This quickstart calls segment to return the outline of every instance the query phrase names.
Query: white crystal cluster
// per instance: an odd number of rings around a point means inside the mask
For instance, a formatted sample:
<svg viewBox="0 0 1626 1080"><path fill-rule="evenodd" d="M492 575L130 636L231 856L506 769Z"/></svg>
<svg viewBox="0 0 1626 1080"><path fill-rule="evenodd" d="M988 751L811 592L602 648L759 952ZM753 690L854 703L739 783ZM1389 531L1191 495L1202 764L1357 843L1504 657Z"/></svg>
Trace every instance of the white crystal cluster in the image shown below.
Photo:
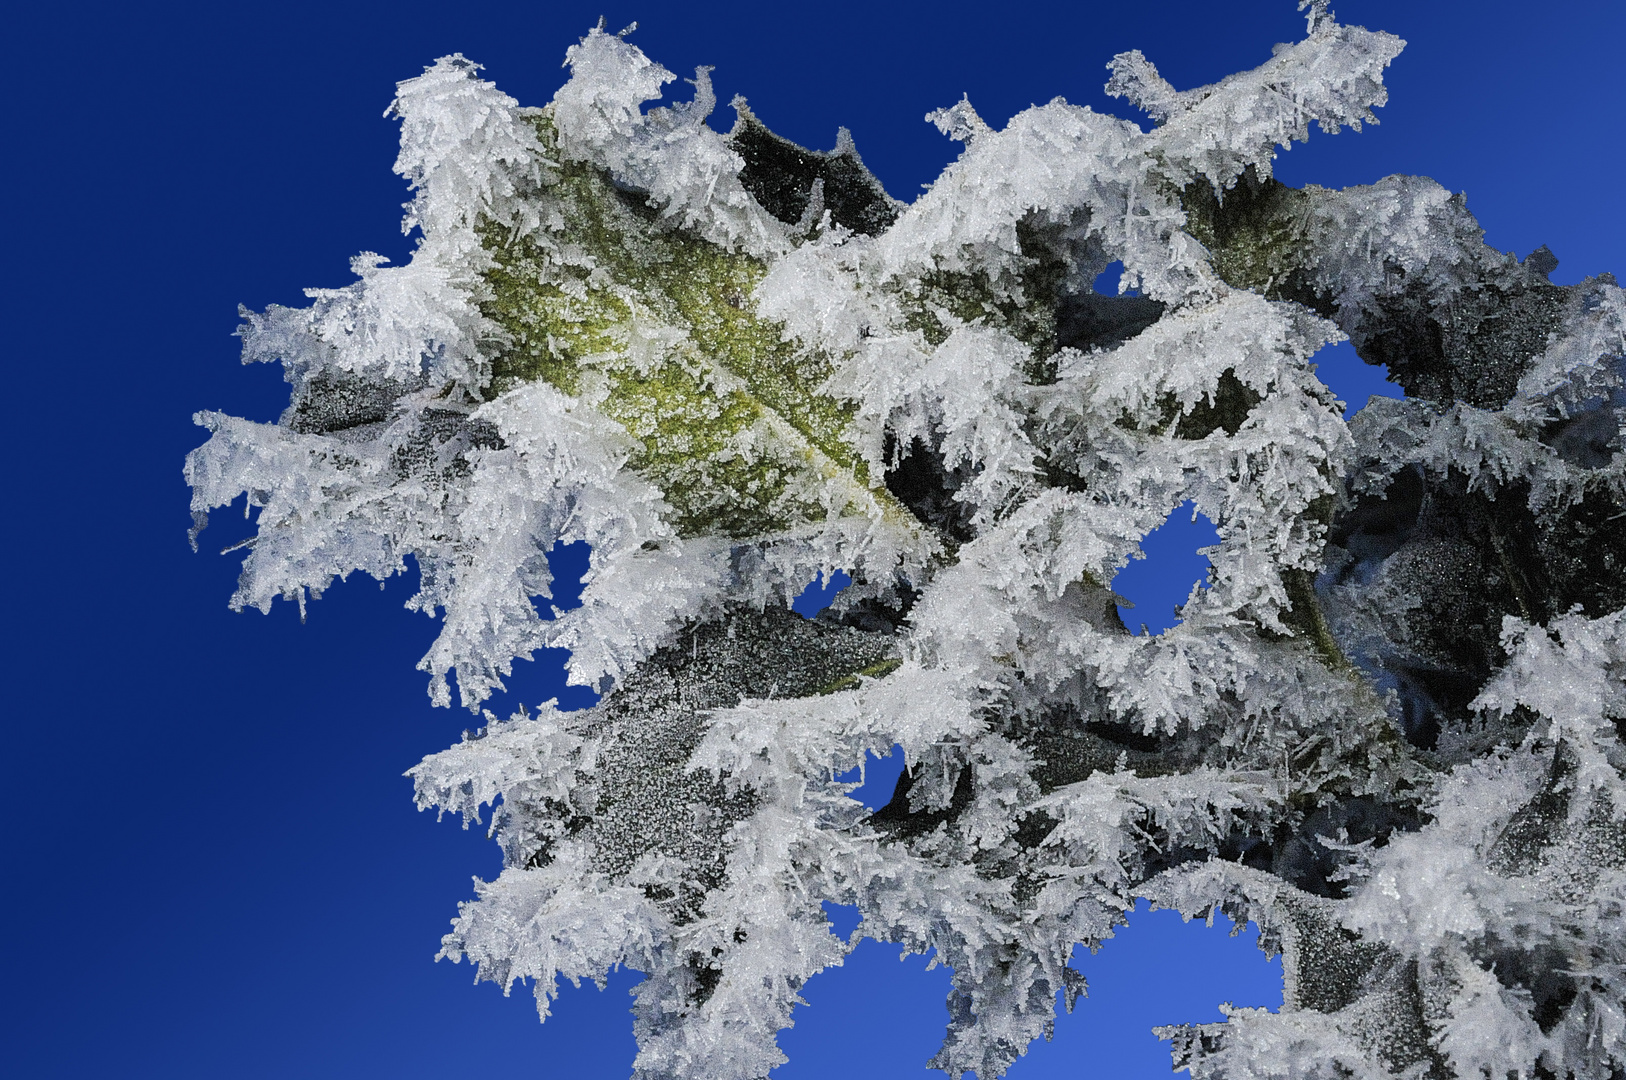
<svg viewBox="0 0 1626 1080"><path fill-rule="evenodd" d="M1539 516L1605 486L1626 502L1618 451L1597 461L1546 434L1576 417L1614 423L1626 306L1610 281L1578 290L1502 408L1416 400L1372 404L1349 426L1309 360L1324 344L1370 332L1407 288L1438 308L1487 275L1525 272L1484 245L1459 199L1411 177L1342 192L1308 188L1283 256L1332 320L1274 288L1228 282L1194 228L1183 193L1267 180L1274 152L1309 133L1372 122L1399 39L1338 23L1316 0L1306 34L1256 70L1177 92L1138 51L1115 59L1109 87L1158 121L1152 130L1057 99L992 128L965 101L929 116L965 150L915 203L875 202L890 225L865 233L839 223L833 181L815 180L798 221L776 218L753 193L740 145L705 124L715 102L703 68L691 102L645 109L674 77L621 36L595 29L567 54L571 77L545 109L522 109L454 55L401 85L394 103L418 249L405 267L358 255L354 285L310 291L311 307L244 314L245 360L283 362L293 402L275 425L199 413L212 437L186 461L197 522L241 496L260 513L234 606L312 597L357 569L382 579L416 562L422 587L410 604L443 620L424 662L435 702L478 709L519 659L548 644L570 648L572 680L609 690L594 710L541 708L498 719L412 770L421 806L492 818L506 868L463 906L443 951L505 986L532 979L544 1018L559 979L600 979L619 964L649 973L637 996L638 1076L751 1080L772 1070L802 985L865 936L928 952L954 971L942 1070L999 1077L1084 989L1070 953L1101 944L1142 896L1192 916L1252 918L1289 961L1284 1011L1232 1010L1227 1024L1166 1032L1196 1077L1563 1076L1603 1080L1626 1066L1626 796L1617 723L1626 717L1626 641L1619 612L1507 620L1506 662L1471 707L1515 735L1449 763L1409 746L1381 677L1409 605L1406 582L1376 558L1355 583L1324 584L1329 522L1353 497L1377 497L1402 473L1465 477L1469 492L1516 493ZM1187 501L1218 526L1212 573L1165 634L1127 633L1108 585L1150 532ZM1022 319L1084 293L1113 262L1149 317L1129 335L1073 344ZM1242 859L1235 841L1304 831L1338 867L1339 896L1317 895ZM855 577L837 611L912 604L890 632L770 617L816 575L841 568ZM910 766L892 807L870 817L833 777L898 745ZM950 527L917 513L884 479L914 452L952 476ZM545 617L551 548L579 540L592 548L581 606ZM1339 806L1401 805L1415 820L1376 842L1339 834ZM1550 968L1569 981L1556 1019L1527 989ZM864 919L849 942L831 933L822 904L856 904ZM821 162L862 170L848 139Z"/></svg>

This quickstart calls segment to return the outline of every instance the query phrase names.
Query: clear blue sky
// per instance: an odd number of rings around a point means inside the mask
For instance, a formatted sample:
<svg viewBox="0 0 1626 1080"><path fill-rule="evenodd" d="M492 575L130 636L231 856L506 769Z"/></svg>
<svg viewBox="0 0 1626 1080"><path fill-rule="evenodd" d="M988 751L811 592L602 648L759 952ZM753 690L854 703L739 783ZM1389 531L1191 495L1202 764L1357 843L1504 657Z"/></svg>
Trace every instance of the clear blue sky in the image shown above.
<svg viewBox="0 0 1626 1080"><path fill-rule="evenodd" d="M539 1028L529 997L472 986L470 969L430 960L472 876L497 873L495 845L413 810L402 770L458 738L468 714L430 708L415 664L434 635L429 620L401 609L411 583L352 580L313 606L306 626L286 604L268 616L227 612L237 560L216 555L225 522L191 555L181 457L204 437L188 418L200 407L271 420L286 397L278 371L236 364L236 304L303 303L301 287L345 284L348 257L367 248L403 260L394 125L380 117L396 83L440 55L461 50L522 103L543 104L560 83L563 50L603 14L674 72L712 63L720 101L744 92L763 121L791 139L827 148L843 123L890 192L911 199L955 151L921 116L966 94L991 123L1058 95L1105 110L1103 65L1115 52L1139 46L1181 87L1257 64L1303 29L1292 0L1040 5L490 3L91 5L10 8L4 305L9 369L7 529L10 694L0 766L11 808L0 834L4 925L0 1063L15 1077L626 1077L632 1050L625 973L605 991L568 991L553 1022ZM1619 73L1626 7L1612 1L1551 4L1343 0L1340 17L1407 37L1380 128L1314 139L1280 160L1284 180L1342 186L1400 172L1428 174L1467 196L1496 246L1523 254L1546 242L1560 257L1559 282L1626 266ZM1249 944L1166 917L1144 917L1084 966L1093 993L1012 1078L1164 1076L1167 1056L1145 1030L1153 1023L1216 1018L1215 1001L1274 1001L1273 972ZM920 1077L942 1027L945 978L876 945L810 985L781 1077ZM1118 584L1155 630L1201 572L1200 532L1173 525L1164 550ZM552 697L561 674L555 657L525 669L503 706ZM1356 372L1332 380L1357 405L1366 395Z"/></svg>

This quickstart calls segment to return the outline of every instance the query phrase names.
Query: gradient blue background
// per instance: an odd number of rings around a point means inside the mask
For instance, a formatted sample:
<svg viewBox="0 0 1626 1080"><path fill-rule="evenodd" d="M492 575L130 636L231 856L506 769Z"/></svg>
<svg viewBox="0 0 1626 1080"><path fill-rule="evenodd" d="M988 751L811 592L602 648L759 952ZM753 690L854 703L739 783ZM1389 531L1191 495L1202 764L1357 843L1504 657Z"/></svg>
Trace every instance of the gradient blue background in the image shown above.
<svg viewBox="0 0 1626 1080"><path fill-rule="evenodd" d="M286 398L278 370L237 366L236 304L302 303L301 286L345 284L347 257L366 248L403 260L394 125L380 118L396 82L442 54L462 50L525 104L543 104L560 83L562 51L604 12L613 28L641 19L634 41L678 74L712 63L720 100L742 91L770 127L805 144L827 148L842 123L889 190L907 200L955 154L921 115L966 93L991 123L1057 95L1105 110L1103 65L1116 51L1139 46L1182 88L1255 65L1303 29L1291 2L1025 5L581 4L19 5L8 10L5 206L6 455L7 701L0 768L9 807L0 835L0 900L5 928L0 1071L15 1077L626 1077L632 1053L625 974L564 996L554 1021L539 1028L528 994L470 986L471 969L430 960L473 875L497 873L495 845L413 810L402 770L456 739L468 715L429 708L416 664L436 628L402 607L412 583L353 580L313 606L307 626L285 605L268 616L227 612L237 561L214 554L244 528L219 514L199 556L187 551L182 456L203 439L189 415L206 407L270 421ZM1279 161L1284 180L1341 186L1408 171L1466 191L1493 244L1522 254L1549 243L1563 283L1626 264L1619 72L1626 6L1598 1L1554 4L1343 0L1342 18L1406 36L1381 128L1313 139ZM1151 1024L1216 1018L1215 1002L1279 1003L1279 976L1249 944L1163 914L1143 916L1083 967L1093 994L1011 1073L1012 1078L1164 1076L1168 1060ZM809 986L779 1077L922 1077L944 1021L945 973L869 944ZM1181 519L1118 582L1154 630L1201 573L1202 532ZM502 707L556 693L558 658L527 664ZM1329 379L1358 406L1373 389L1370 371L1328 361Z"/></svg>

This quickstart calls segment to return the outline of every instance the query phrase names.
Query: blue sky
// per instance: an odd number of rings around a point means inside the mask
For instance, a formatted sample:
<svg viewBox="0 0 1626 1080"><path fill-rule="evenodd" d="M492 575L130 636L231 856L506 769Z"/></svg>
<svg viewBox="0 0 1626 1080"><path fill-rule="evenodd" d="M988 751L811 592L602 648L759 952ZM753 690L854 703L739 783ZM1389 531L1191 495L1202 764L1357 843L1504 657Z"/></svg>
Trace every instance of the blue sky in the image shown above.
<svg viewBox="0 0 1626 1080"><path fill-rule="evenodd" d="M1139 46L1182 88L1255 65L1303 28L1291 0L1123 5L643 4L562 1L521 4L60 5L10 11L5 307L12 404L4 424L12 508L4 534L13 682L0 764L11 807L0 836L5 926L0 1034L8 1074L23 1077L301 1077L626 1076L632 1053L627 975L564 995L555 1020L539 1028L529 996L472 985L470 969L430 960L473 875L494 876L498 852L482 835L414 811L402 770L456 739L470 717L429 707L416 664L434 627L402 607L412 583L352 580L312 606L306 626L286 604L266 616L227 611L237 560L214 555L232 526L219 519L200 556L189 553L181 457L204 437L188 418L203 407L269 421L286 398L279 372L236 364L236 304L302 303L301 287L345 284L347 259L364 248L404 260L393 124L380 117L396 82L443 54L461 50L524 104L543 104L562 80L561 55L601 14L674 72L712 63L720 101L744 92L761 119L789 138L827 148L843 123L890 192L908 200L956 151L921 116L966 94L991 123L1057 95L1104 110L1104 64L1115 52ZM1545 242L1561 258L1555 281L1626 267L1620 64L1626 9L1617 3L1530 4L1343 0L1340 17L1407 37L1380 127L1300 145L1278 163L1284 181L1342 186L1400 172L1427 174L1466 194L1494 246L1523 255ZM1279 979L1249 943L1163 915L1142 915L1099 955L1081 959L1093 995L1011 1074L1013 1079L1165 1076L1151 1024L1215 1018L1214 1003L1279 1001ZM810 986L779 1077L922 1077L943 1021L944 974L872 944ZM1118 585L1154 631L1201 573L1201 532L1177 519ZM503 706L557 693L557 656L524 666ZM1374 390L1370 371L1328 355L1328 381L1357 406Z"/></svg>

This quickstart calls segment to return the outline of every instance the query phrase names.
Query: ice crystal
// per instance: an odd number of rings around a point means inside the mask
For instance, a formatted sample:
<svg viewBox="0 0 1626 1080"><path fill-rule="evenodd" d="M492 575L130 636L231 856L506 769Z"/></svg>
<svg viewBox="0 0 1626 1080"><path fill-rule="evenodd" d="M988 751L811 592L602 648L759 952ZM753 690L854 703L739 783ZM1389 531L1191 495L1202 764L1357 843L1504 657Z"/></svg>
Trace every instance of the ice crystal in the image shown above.
<svg viewBox="0 0 1626 1080"><path fill-rule="evenodd" d="M1259 924L1265 947L1285 954L1283 1010L1228 1009L1225 1023L1163 1030L1194 1077L1618 1077L1626 1064L1626 573L1622 368L1626 300L1610 278L1556 287L1546 248L1521 261L1488 248L1461 197L1414 176L1339 191L1274 181L1273 154L1311 132L1372 123L1398 38L1337 23L1322 0L1309 0L1307 35L1252 72L1177 91L1139 51L1115 58L1108 87L1153 117L1152 130L1057 99L993 128L963 99L926 117L964 149L929 191L907 206L885 194L844 131L828 153L781 140L737 98L734 129L718 134L707 68L687 101L651 107L675 76L601 26L568 51L569 79L546 108L522 108L453 55L400 85L395 101L416 251L404 267L363 252L350 286L310 290L311 306L244 313L244 360L282 362L292 399L277 424L199 413L211 437L186 460L197 528L240 495L261 512L233 605L307 600L357 569L381 579L416 561L422 585L410 605L443 620L423 666L435 701L479 710L518 657L565 645L572 679L608 691L595 708L496 717L411 771L420 806L489 820L505 869L463 904L442 952L506 987L532 979L544 1018L560 978L600 980L618 964L648 973L636 994L637 1076L751 1080L771 1071L803 984L865 936L931 952L954 973L939 1069L997 1078L1085 989L1068 956L1109 938L1137 900ZM1188 503L1216 524L1210 579L1160 635L1128 634L1108 584L1171 511ZM1345 336L1408 391L1345 421L1309 358ZM835 777L897 746L908 761L890 803L870 814ZM592 549L580 606L544 619L552 546L581 540ZM855 583L815 622L787 610L804 584L841 568ZM863 921L847 941L831 932L822 904L856 905ZM1118 296L1092 290L1111 263L1124 266Z"/></svg>

